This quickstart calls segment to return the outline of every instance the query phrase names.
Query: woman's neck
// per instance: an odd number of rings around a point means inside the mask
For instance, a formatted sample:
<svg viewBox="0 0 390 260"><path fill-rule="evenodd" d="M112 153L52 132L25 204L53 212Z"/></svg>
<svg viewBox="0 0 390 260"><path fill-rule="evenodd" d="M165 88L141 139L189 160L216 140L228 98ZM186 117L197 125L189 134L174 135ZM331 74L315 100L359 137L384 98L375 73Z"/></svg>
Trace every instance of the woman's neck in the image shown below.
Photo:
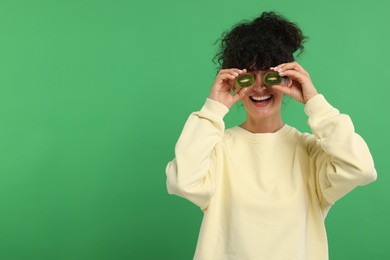
<svg viewBox="0 0 390 260"><path fill-rule="evenodd" d="M245 122L241 125L239 126L246 130L253 133L272 133L276 132L281 129L284 125L284 122L283 122L281 117L272 117L266 118L259 120L248 117Z"/></svg>

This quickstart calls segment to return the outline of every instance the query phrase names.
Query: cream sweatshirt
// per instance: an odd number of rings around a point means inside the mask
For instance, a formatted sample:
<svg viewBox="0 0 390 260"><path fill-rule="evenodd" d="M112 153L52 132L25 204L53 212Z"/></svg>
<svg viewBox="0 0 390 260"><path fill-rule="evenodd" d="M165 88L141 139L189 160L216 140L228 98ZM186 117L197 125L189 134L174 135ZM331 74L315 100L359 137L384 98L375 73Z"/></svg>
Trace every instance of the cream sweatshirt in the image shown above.
<svg viewBox="0 0 390 260"><path fill-rule="evenodd" d="M304 109L313 134L302 133L290 126L284 125L278 132L259 134L251 133L238 126L225 130L223 117L229 110L221 103L208 99L200 111L192 113L186 123L175 148L175 159L168 163L166 170L168 192L185 198L197 205L203 210L204 215L194 258L197 260L328 260L328 248L324 220L331 205L357 186L365 185L375 180L377 176L369 149L363 139L356 133L349 117L331 106L322 95L317 95L307 102Z"/></svg>

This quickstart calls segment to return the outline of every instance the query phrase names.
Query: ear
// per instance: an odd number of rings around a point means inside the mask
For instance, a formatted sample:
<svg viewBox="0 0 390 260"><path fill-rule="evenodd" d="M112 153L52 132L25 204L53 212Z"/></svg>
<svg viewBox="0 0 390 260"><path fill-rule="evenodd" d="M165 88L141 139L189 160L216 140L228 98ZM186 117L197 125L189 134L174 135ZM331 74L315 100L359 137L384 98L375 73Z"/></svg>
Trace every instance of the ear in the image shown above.
<svg viewBox="0 0 390 260"><path fill-rule="evenodd" d="M285 80L286 84L287 87L291 87L292 83L292 79L288 77L287 77L283 80Z"/></svg>

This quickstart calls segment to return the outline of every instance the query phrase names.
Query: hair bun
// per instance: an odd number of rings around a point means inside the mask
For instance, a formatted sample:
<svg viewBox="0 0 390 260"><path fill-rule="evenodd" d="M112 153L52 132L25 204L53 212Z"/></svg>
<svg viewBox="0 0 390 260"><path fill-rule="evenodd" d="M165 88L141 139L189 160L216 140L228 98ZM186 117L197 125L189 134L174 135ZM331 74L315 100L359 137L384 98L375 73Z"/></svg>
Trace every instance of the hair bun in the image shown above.
<svg viewBox="0 0 390 260"><path fill-rule="evenodd" d="M265 12L251 21L246 20L236 25L228 32L224 33L221 41L220 52L212 59L218 58L218 61L222 68L230 68L234 67L243 68L265 69L282 63L289 62L294 60L294 53L298 50L302 52L304 48L303 44L306 37L302 33L297 25L289 21L284 17L273 12Z"/></svg>

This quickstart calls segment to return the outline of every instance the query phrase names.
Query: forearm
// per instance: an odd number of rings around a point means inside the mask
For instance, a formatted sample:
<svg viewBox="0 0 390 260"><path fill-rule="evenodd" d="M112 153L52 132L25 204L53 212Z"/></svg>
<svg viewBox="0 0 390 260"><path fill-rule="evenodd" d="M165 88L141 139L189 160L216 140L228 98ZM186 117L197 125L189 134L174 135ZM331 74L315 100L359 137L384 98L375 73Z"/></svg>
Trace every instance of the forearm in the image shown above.
<svg viewBox="0 0 390 260"><path fill-rule="evenodd" d="M309 117L308 121L311 128L320 145L318 151L312 151L313 154L317 152L316 159L318 171L319 184L324 196L330 201L334 201L347 193L357 186L368 184L376 179L376 173L372 156L366 143L355 131L351 120L348 115L342 114L328 103L322 95L317 95L308 101L305 107L305 111Z"/></svg>
<svg viewBox="0 0 390 260"><path fill-rule="evenodd" d="M167 187L169 193L178 195L188 199L202 207L206 202L213 188L215 161L214 149L217 143L221 141L225 127L223 117L228 111L225 106L213 100L207 99L206 103L199 112L192 113L188 119L185 125L175 148L175 159L168 163L166 170L167 178Z"/></svg>

